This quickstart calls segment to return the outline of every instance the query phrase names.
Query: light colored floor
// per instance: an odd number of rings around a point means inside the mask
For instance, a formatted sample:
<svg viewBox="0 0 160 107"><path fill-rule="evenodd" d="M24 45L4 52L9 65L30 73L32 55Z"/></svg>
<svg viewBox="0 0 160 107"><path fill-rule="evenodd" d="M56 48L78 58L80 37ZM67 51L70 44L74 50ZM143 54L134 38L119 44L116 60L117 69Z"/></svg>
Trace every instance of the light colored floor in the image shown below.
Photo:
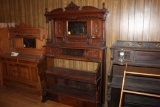
<svg viewBox="0 0 160 107"><path fill-rule="evenodd" d="M31 92L29 92L25 90L19 88L11 87L6 87L4 88L0 87L0 107L72 107L70 106L69 106L62 104L56 102L50 101L49 100L44 103L41 102L41 96L35 94Z"/></svg>

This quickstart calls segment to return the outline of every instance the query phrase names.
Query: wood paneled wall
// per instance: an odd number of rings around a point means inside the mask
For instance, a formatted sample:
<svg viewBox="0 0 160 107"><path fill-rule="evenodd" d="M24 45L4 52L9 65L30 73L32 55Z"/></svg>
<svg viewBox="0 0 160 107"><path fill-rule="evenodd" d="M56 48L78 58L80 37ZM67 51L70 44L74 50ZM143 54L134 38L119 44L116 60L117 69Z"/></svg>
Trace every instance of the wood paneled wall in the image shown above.
<svg viewBox="0 0 160 107"><path fill-rule="evenodd" d="M125 40L146 41L160 41L160 19L159 21L160 13L160 0L72 0L75 3L80 6L88 5L97 7L98 8L102 8L102 3L105 3L105 7L109 9L109 13L106 25L106 33L107 37L106 39L108 48L107 59L107 63L109 67L110 59L109 61L110 53L110 46L117 40ZM0 22L16 22L16 24L22 23L22 22L36 27L39 26L46 28L48 28L48 24L46 23L44 15L45 9L46 8L48 8L48 12L49 11L53 9L61 7L63 8L67 6L71 1L71 0L0 0Z"/></svg>

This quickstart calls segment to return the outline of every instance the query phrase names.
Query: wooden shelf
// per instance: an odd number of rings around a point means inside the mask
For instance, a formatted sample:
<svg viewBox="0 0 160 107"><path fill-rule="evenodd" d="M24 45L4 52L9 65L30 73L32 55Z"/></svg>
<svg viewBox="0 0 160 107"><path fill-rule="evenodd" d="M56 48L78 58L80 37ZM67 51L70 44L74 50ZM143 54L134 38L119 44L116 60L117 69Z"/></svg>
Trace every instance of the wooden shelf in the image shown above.
<svg viewBox="0 0 160 107"><path fill-rule="evenodd" d="M50 75L54 75L56 77L60 78L73 80L78 81L90 83L96 84L97 82L100 78L100 76L96 76L98 75L96 73L98 72L91 72L79 70L71 69L56 67L54 67L50 69L45 72Z"/></svg>
<svg viewBox="0 0 160 107"><path fill-rule="evenodd" d="M160 86L156 84L160 83L160 80L155 78L143 77L134 77L134 78L131 76L127 76L126 81L125 89L137 91L143 92L144 91L151 93L153 93L160 94ZM117 88L121 88L122 78L122 76L117 76L119 75L113 77L111 86Z"/></svg>
<svg viewBox="0 0 160 107"><path fill-rule="evenodd" d="M51 10L49 13L46 8L45 14L47 22L52 21L51 26L52 32L51 30L51 35L50 39L44 47L44 51L43 58L38 65L39 65L39 72L41 81L44 88L43 92L42 101L43 103L49 99L57 102L62 103L75 107L100 107L104 106L105 102L105 93L106 59L106 51L107 46L106 45L105 34L103 33L105 29L103 29L107 15L108 11L103 5L103 9L99 9L92 6L85 6L81 7L81 8L72 2L64 9L60 8ZM88 37L92 34L92 38ZM85 34L86 35L80 35Z"/></svg>
<svg viewBox="0 0 160 107"><path fill-rule="evenodd" d="M50 93L54 94L67 96L80 99L92 102L95 102L96 100L95 91L89 91L79 90L76 88L69 87L60 85L55 84L57 85L53 85L55 86L47 90L48 93Z"/></svg>

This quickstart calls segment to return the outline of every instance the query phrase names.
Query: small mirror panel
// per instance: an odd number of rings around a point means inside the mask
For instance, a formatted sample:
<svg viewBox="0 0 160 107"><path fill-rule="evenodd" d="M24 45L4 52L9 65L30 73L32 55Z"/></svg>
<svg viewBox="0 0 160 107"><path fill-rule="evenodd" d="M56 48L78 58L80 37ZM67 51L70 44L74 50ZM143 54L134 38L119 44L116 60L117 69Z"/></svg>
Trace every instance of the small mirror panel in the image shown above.
<svg viewBox="0 0 160 107"><path fill-rule="evenodd" d="M85 21L69 21L68 24L68 35L73 36L86 36L87 32L87 22Z"/></svg>
<svg viewBox="0 0 160 107"><path fill-rule="evenodd" d="M23 44L24 48L36 48L36 39L34 38L23 38Z"/></svg>

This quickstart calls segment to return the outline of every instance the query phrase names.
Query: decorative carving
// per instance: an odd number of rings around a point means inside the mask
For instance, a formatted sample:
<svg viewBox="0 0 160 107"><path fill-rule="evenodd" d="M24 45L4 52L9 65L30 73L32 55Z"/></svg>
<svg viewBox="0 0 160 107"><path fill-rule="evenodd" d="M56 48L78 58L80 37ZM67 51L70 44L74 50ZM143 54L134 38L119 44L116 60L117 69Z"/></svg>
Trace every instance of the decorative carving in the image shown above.
<svg viewBox="0 0 160 107"><path fill-rule="evenodd" d="M160 43L155 43L154 45L156 48L160 48Z"/></svg>
<svg viewBox="0 0 160 107"><path fill-rule="evenodd" d="M56 31L55 29L56 36L63 36L63 22L61 21L56 21L55 27Z"/></svg>
<svg viewBox="0 0 160 107"><path fill-rule="evenodd" d="M133 41L129 41L127 42L123 41L118 43L119 46L130 47L139 47L152 48L160 48L160 43L158 42L145 42Z"/></svg>
<svg viewBox="0 0 160 107"><path fill-rule="evenodd" d="M99 22L97 21L93 21L92 31L92 35L97 36L99 35L100 25L99 27Z"/></svg>
<svg viewBox="0 0 160 107"><path fill-rule="evenodd" d="M61 50L63 49L57 48L50 48L49 52L50 50L50 53L61 55L63 51Z"/></svg>
<svg viewBox="0 0 160 107"><path fill-rule="evenodd" d="M80 9L79 10L80 6L78 6L72 2L66 7L65 6L65 10L64 12L62 8L55 9L49 12L48 13L47 8L45 13L46 19L47 22L53 20L58 20L62 19L62 20L64 19L69 20L67 19L73 20L85 18L96 18L104 20L106 20L106 15L108 14L108 10L107 9L103 7L103 9L99 9L92 6L83 6L81 10ZM69 16L67 15L68 13L66 12L70 11L70 15ZM85 13L83 15L79 14L81 13Z"/></svg>
<svg viewBox="0 0 160 107"><path fill-rule="evenodd" d="M97 50L86 50L86 57L97 58L101 57L99 55L99 51Z"/></svg>
<svg viewBox="0 0 160 107"><path fill-rule="evenodd" d="M130 51L124 51L124 60L130 60L130 55L131 55ZM119 59L120 55L120 51L119 50L117 54L119 55L117 55Z"/></svg>
<svg viewBox="0 0 160 107"><path fill-rule="evenodd" d="M129 47L145 47L145 44L141 42L123 42L122 46Z"/></svg>
<svg viewBox="0 0 160 107"><path fill-rule="evenodd" d="M48 33L46 29L39 28L35 28L30 26L23 23L21 24L15 26L17 27L11 28L9 29L10 37L13 38L11 37L24 38L26 37L29 38L27 37L32 38L37 38L41 40L46 39L47 39L47 37Z"/></svg>
<svg viewBox="0 0 160 107"><path fill-rule="evenodd" d="M110 101L111 99L111 87L110 86L111 84L109 82L108 86L107 95L107 100Z"/></svg>
<svg viewBox="0 0 160 107"><path fill-rule="evenodd" d="M79 10L80 7L75 4L72 2L64 9L67 11L72 11Z"/></svg>
<svg viewBox="0 0 160 107"><path fill-rule="evenodd" d="M33 28L33 27L28 25L24 23L22 23L20 24L15 26L15 28L23 29L26 28Z"/></svg>

